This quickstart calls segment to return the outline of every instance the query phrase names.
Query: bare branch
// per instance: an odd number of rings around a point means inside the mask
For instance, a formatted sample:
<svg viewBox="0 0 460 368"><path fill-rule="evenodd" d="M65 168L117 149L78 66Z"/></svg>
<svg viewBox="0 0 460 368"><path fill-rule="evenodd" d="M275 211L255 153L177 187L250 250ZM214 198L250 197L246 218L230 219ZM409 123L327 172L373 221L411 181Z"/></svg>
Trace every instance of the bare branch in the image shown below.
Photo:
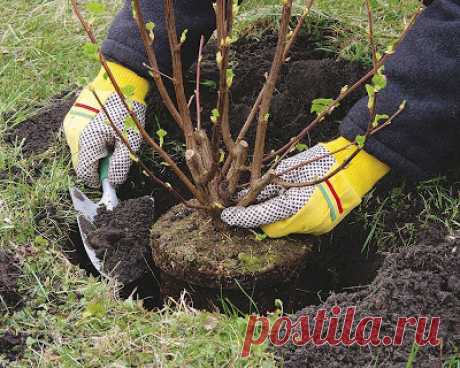
<svg viewBox="0 0 460 368"><path fill-rule="evenodd" d="M329 174L322 178L307 182L303 182L299 183L286 181L278 177L274 177L272 180L272 183L282 186L284 189L304 187L317 185L330 179L344 169L352 160L360 151L361 153L362 148L357 148L354 152L335 169L329 173Z"/></svg>
<svg viewBox="0 0 460 368"><path fill-rule="evenodd" d="M140 0L133 0L134 9L136 14L135 18L147 56L149 64L149 69L151 72L157 88L164 104L178 125L183 129L183 125L182 118L169 95L161 77L161 76L165 76L159 69L155 52L152 43L153 41L147 31L145 22L140 4ZM174 81L172 77L167 76L170 80Z"/></svg>
<svg viewBox="0 0 460 368"><path fill-rule="evenodd" d="M229 83L229 50L231 42L231 32L233 20L233 2L230 0L216 0L216 21L218 40L218 49L217 60L220 73L217 106L218 114L218 118L213 130L213 144L217 147L221 136L228 152L232 154L234 143L231 134L229 122L229 91L230 87Z"/></svg>
<svg viewBox="0 0 460 368"><path fill-rule="evenodd" d="M286 59L290 50L297 39L306 18L309 14L312 7L314 3L314 0L307 0L306 3L305 7L302 14L300 16L295 28L286 45L286 47L283 56L283 60L287 60Z"/></svg>
<svg viewBox="0 0 460 368"><path fill-rule="evenodd" d="M286 36L288 29L290 19L292 4L292 0L284 0L283 5L283 9L278 37L277 45L274 58L261 101L259 114L254 153L251 171L251 184L254 184L261 177L262 162L264 153L267 127L269 118L268 114L273 94L283 61L286 43Z"/></svg>
<svg viewBox="0 0 460 368"><path fill-rule="evenodd" d="M200 87L201 71L202 53L205 41L203 34L200 39L200 42L199 51L196 69L196 80L195 95L196 109L197 129L200 130L201 128L201 114L200 93Z"/></svg>
<svg viewBox="0 0 460 368"><path fill-rule="evenodd" d="M273 170L268 170L262 177L258 179L252 184L249 192L238 202L237 206L241 206L245 207L255 202L257 197L262 190L274 179L275 174Z"/></svg>
<svg viewBox="0 0 460 368"><path fill-rule="evenodd" d="M242 140L235 145L234 151L234 159L230 168L227 174L228 185L228 189L229 197L235 193L237 189L237 186L239 182L241 173L245 165L248 155L249 146L246 141Z"/></svg>
<svg viewBox="0 0 460 368"><path fill-rule="evenodd" d="M194 144L192 135L193 131L193 127L190 112L184 90L183 74L183 70L181 56L181 44L178 40L176 30L176 24L173 4L173 0L164 0L165 20L168 36L171 54L173 74L174 86L178 108L180 114L182 118L183 128L187 147L193 148Z"/></svg>

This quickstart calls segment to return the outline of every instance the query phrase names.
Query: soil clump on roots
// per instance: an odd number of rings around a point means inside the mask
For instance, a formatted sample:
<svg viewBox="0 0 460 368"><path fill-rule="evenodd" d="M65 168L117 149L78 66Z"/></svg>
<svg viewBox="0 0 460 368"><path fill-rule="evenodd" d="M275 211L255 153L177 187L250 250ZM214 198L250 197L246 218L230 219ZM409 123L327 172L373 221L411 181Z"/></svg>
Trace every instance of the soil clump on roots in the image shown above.
<svg viewBox="0 0 460 368"><path fill-rule="evenodd" d="M165 300L170 296L178 298L184 288L191 292L194 306L200 308L212 309L222 298L228 298L233 305L246 311L249 300L251 298L262 312L272 308L275 298L282 298L290 308L296 295L294 287L299 276L304 267L306 258L311 253L311 245L302 237L287 237L279 239L257 240L255 234L243 229L217 229L213 221L199 212L178 205L170 210L155 223L152 229L152 245L154 262L161 271L161 292Z"/></svg>
<svg viewBox="0 0 460 368"><path fill-rule="evenodd" d="M325 308L329 316L332 307L338 305L341 309L339 327L343 321L346 307L356 306L354 329L358 321L365 316L377 316L383 319L380 337L387 336L393 337L398 318L415 316L440 317L441 323L438 337L443 339L442 355L445 359L454 354L455 348L460 342L460 233L443 239L426 237L415 246L400 248L399 252L387 256L374 281L367 287L356 292L331 294L324 303L317 306L308 306L293 316L294 320L303 314L313 318L318 308ZM287 368L332 367L350 368L368 366L391 367L405 367L410 355L414 339L415 327L407 326L402 346L374 346L361 347L354 345L350 347L340 346L315 346L311 343L301 347L290 344L277 349L277 354ZM428 345L420 348L415 357L415 367L431 367L440 366L441 346L432 347ZM424 337L428 336L429 321Z"/></svg>
<svg viewBox="0 0 460 368"><path fill-rule="evenodd" d="M112 211L108 211L104 208L100 209L94 223L96 229L88 235L88 240L90 245L94 248L99 259L103 259L103 271L108 274L113 276L120 282L125 285L140 278L149 271L150 248L149 241L149 232L150 227L153 222L154 210L154 203L150 197L146 196L140 198L123 201Z"/></svg>

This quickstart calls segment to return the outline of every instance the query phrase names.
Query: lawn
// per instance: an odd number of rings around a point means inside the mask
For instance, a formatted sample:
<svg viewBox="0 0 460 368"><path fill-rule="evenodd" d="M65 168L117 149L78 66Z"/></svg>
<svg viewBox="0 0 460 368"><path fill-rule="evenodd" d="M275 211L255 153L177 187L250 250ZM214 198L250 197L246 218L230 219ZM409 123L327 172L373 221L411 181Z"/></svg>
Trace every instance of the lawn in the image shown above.
<svg viewBox="0 0 460 368"><path fill-rule="evenodd" d="M61 136L52 148L34 158L23 158L18 145L12 147L1 139L9 130L46 104L52 96L84 86L96 73L98 66L83 55L81 49L85 36L71 13L69 1L19 0L15 2L0 0L1 16L5 21L0 24L0 249L6 249L17 255L24 273L18 282L24 305L18 310L5 310L0 300L0 336L7 330L24 334L26 348L18 361L10 362L5 355L0 354L0 366L17 367L182 367L186 366L209 367L275 367L274 355L263 346L256 348L248 361L239 358L247 320L236 314L221 315L195 311L179 300L159 312L146 311L140 302L116 298L117 285L89 276L77 267L70 264L61 251L69 230L64 221L56 222L56 218L66 219L72 216L67 190L74 180L67 174L71 168L64 140ZM402 185L371 203L366 201L349 220L362 225L368 235L363 247L389 247L396 241L410 247L414 243L415 230L428 223L437 223L448 229L459 229L457 185L443 177L422 184L416 193ZM369 63L369 51L366 45L366 14L359 0L339 1L317 0L315 18L336 20L329 39L323 46L339 57ZM416 0L376 0L376 34L380 45L386 45L395 37L418 4ZM245 29L262 17L274 17L277 13L272 0L248 0L240 17L240 30ZM423 205L419 215L399 224L396 232L387 224L392 211L410 206L415 197ZM108 0L106 14L94 23L101 41L113 15L122 0ZM44 218L36 222L37 215L45 213ZM47 215L51 207L55 212L52 217Z"/></svg>

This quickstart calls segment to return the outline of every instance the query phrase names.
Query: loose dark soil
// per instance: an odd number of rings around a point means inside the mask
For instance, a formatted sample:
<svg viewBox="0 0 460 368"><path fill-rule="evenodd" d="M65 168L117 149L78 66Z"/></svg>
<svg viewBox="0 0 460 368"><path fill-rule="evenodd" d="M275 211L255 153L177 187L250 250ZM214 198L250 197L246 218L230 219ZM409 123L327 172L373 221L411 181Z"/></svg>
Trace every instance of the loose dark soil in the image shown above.
<svg viewBox="0 0 460 368"><path fill-rule="evenodd" d="M0 313L5 313L9 310L15 310L20 304L22 299L17 288L17 281L21 274L20 268L13 255L3 250L0 250L0 296L1 300L0 305Z"/></svg>
<svg viewBox="0 0 460 368"><path fill-rule="evenodd" d="M128 200L120 203L114 211L108 211L103 208L99 211L94 223L96 230L88 235L88 240L90 244L95 250L97 255L100 259L104 259L103 270L107 273L115 276L118 281L125 285L140 278L149 271L148 263L150 258L149 237L149 229L153 222L154 210L154 203L150 197L142 197L137 199Z"/></svg>
<svg viewBox="0 0 460 368"><path fill-rule="evenodd" d="M318 306L309 306L298 312L294 318L303 315L314 316L319 307L326 308L329 314L332 307L338 304L342 309L341 319L347 306L357 306L356 321L365 316L378 316L384 318L380 336L393 336L398 317L440 316L442 321L439 336L444 343L442 355L445 359L455 352L453 346L460 344L460 233L445 240L437 238L427 237L416 246L408 248L401 248L399 252L387 256L374 281L367 287L356 292L333 294ZM316 347L311 344L301 347L288 345L277 350L278 357L283 360L286 367L354 367L376 366L381 367L405 367L414 341L414 328L408 327L402 346L374 347L361 348L355 345L351 347L334 347L326 346ZM417 354L414 367L440 367L440 347L427 347L421 347Z"/></svg>
<svg viewBox="0 0 460 368"><path fill-rule="evenodd" d="M16 142L20 143L24 140L22 147L22 151L25 156L42 153L50 147L59 133L65 116L70 109L76 98L76 94L66 92L53 98L51 102L46 107L42 107L37 114L29 118L7 133L6 137L6 141L12 144Z"/></svg>
<svg viewBox="0 0 460 368"><path fill-rule="evenodd" d="M182 287L186 282L189 286L185 288L191 292L194 305L198 307L208 307L212 304L217 304L222 297L229 297L229 290L233 296L240 294L238 298L229 299L234 305L248 304L248 297L241 289L245 290L262 310L273 307L273 301L282 295L272 294L294 284L304 267L307 258L311 251L311 243L304 237L287 237L279 239L256 240L255 235L247 230L217 229L213 221L199 212L185 208L182 204L170 210L155 223L152 229L153 249L154 262L161 271L161 279L162 295L166 298L170 296L179 296ZM200 303L199 299L209 299L207 303ZM197 294L191 290L201 289Z"/></svg>
<svg viewBox="0 0 460 368"><path fill-rule="evenodd" d="M26 347L26 342L27 335L23 333L19 333L17 334L9 330L5 330L7 331L0 333L0 355L4 355L9 361L15 361L21 356L24 351Z"/></svg>

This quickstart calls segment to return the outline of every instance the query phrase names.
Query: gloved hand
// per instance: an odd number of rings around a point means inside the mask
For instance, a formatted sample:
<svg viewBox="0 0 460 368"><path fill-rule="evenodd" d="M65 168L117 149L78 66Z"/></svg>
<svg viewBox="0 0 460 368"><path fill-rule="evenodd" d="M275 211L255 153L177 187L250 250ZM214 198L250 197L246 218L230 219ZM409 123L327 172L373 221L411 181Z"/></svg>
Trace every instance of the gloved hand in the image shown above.
<svg viewBox="0 0 460 368"><path fill-rule="evenodd" d="M359 205L365 194L389 171L389 167L362 150L345 168L328 180L315 186L296 187L285 190L281 186L272 184L266 187L259 195L257 199L258 203L247 207L233 207L225 209L220 218L229 225L247 228L262 227L263 231L272 238L276 238L296 233L319 235L329 232L354 208ZM322 178L332 171L348 158L356 148L352 146L345 150L292 170L280 176L284 181L295 183L307 182ZM284 173L288 168L335 151L345 146L350 142L341 137L326 144L319 144L308 150L280 162L276 170L277 173ZM245 193L241 191L240 197Z"/></svg>
<svg viewBox="0 0 460 368"><path fill-rule="evenodd" d="M112 84L108 78L104 78L105 73L103 68L94 81L83 90L65 118L63 123L64 133L72 155L72 161L78 177L82 179L86 185L96 188L100 185L98 170L100 160L109 154L109 149L113 151L109 167L109 180L112 185L122 184L126 180L131 164L130 154L127 148L116 134L90 89L92 87L104 105L111 118L118 128L123 131L124 123L129 114L123 105ZM145 115L146 111L145 98L148 91L148 82L123 66L109 62L108 65L119 85L122 89L128 86L133 92L130 98L132 102L132 108L141 124L145 125ZM140 147L142 139L138 132L128 128L128 140L132 149L136 152Z"/></svg>

